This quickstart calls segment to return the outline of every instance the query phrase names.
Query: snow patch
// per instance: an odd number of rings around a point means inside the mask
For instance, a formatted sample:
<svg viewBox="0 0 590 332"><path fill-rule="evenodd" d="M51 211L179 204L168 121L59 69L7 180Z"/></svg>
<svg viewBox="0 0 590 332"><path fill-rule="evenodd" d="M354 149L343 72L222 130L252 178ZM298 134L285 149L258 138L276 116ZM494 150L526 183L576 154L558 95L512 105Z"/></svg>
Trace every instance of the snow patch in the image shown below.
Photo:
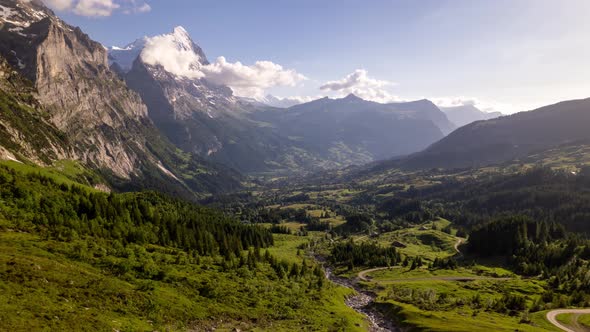
<svg viewBox="0 0 590 332"><path fill-rule="evenodd" d="M147 37L145 37L132 42L134 43L129 44L124 47L112 46L109 50L109 64L117 63L125 73L126 72L130 71L133 65L133 63L141 53L146 43Z"/></svg>
<svg viewBox="0 0 590 332"><path fill-rule="evenodd" d="M0 5L0 18L5 20L9 18L13 15L13 10L10 8Z"/></svg>

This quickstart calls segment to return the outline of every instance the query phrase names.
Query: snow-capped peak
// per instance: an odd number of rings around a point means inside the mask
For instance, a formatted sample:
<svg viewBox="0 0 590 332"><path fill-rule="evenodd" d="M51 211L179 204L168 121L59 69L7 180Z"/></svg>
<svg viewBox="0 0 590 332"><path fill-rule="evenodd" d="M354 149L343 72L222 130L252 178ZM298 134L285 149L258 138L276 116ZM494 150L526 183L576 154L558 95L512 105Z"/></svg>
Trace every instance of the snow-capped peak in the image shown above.
<svg viewBox="0 0 590 332"><path fill-rule="evenodd" d="M173 39L174 43L179 50L189 51L193 51L194 53L194 48L193 46L194 44L190 36L186 30L181 26L177 26L170 35Z"/></svg>
<svg viewBox="0 0 590 332"><path fill-rule="evenodd" d="M128 72L132 67L134 60L139 56L145 45L149 37L143 37L123 47L112 46L109 50L109 64L117 63L124 72Z"/></svg>
<svg viewBox="0 0 590 332"><path fill-rule="evenodd" d="M185 28L181 26L174 27L173 34L179 37L180 38L184 38L190 40L190 36Z"/></svg>
<svg viewBox="0 0 590 332"><path fill-rule="evenodd" d="M48 9L36 1L3 1L0 5L0 22L7 24L12 25L14 29L23 28L27 28L32 24L46 18L49 14Z"/></svg>
<svg viewBox="0 0 590 332"><path fill-rule="evenodd" d="M131 69L135 60L139 57L143 63L152 66L160 66L166 71L179 77L194 79L202 78L204 74L199 70L204 65L209 64L202 50L194 43L189 34L182 26L176 26L171 33L142 38L124 47L111 47L109 54L109 58L111 65L115 63L124 71L127 72Z"/></svg>

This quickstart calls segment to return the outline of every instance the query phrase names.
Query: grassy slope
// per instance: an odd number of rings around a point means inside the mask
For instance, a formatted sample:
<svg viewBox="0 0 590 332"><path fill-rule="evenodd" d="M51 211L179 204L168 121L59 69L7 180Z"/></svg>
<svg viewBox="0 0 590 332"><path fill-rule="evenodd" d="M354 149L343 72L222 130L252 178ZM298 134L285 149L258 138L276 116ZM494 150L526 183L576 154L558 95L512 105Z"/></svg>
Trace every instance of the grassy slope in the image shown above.
<svg viewBox="0 0 590 332"><path fill-rule="evenodd" d="M531 315L533 320L533 324L525 324L519 323L520 317L511 317L491 312L476 312L470 309L460 309L452 311L429 311L421 310L410 304L405 304L393 301L387 301L385 306L389 307L390 313L398 317L403 317L401 322L417 330L434 331L446 332L446 331L469 332L477 332L500 331L510 332L519 331L535 332L546 331L559 331L544 321L544 319L535 314Z"/></svg>
<svg viewBox="0 0 590 332"><path fill-rule="evenodd" d="M81 185L90 190L94 190L91 185L94 183L103 183L103 180L93 172L87 169L76 161L68 160L62 160L54 163L54 165L50 167L43 167L11 161L0 161L0 165L3 165L22 173L28 174L32 173L48 177L61 184L74 185Z"/></svg>
<svg viewBox="0 0 590 332"><path fill-rule="evenodd" d="M405 281L391 282L391 280L417 277L422 278L429 278L439 276L472 276L479 275L476 271L464 268L456 270L432 270L424 269L409 271L403 268L371 273L373 280L364 284L378 293L378 303L389 309L391 314L408 326L431 331L534 331L553 330L549 324L545 324L543 315L536 313L531 315L531 324L520 324L520 316L513 317L475 307L469 304L474 297L479 296L482 304L498 299L504 294L513 294L526 297L529 306L541 294L546 286L543 281L529 280L517 278L508 281L480 280L465 282L434 280ZM430 302L424 294L429 293L434 302ZM443 298L447 299L441 303L438 299ZM421 309L430 305L431 309Z"/></svg>
<svg viewBox="0 0 590 332"><path fill-rule="evenodd" d="M174 331L190 327L200 329L215 327L220 330L235 328L280 331L289 331L299 327L314 330L359 330L365 324L362 317L344 305L344 299L352 291L329 284L320 292L303 293L298 282L278 281L268 277L267 267L260 266L258 272L243 270L224 272L220 266L203 261L200 265L189 262L183 253L170 248L151 247L146 251L139 246L132 249L141 253L141 259L149 261L166 271L166 279L160 281L144 279L132 273L116 276L106 272L90 258L81 261L75 258L82 250L92 258L106 251L101 245L92 249L84 248L80 242L66 243L44 240L33 234L0 231L0 327L0 331L60 330L91 331L109 331L116 329L133 331L163 329ZM295 241L279 241L276 248L270 249L280 257L295 260L302 260L290 251Z"/></svg>
<svg viewBox="0 0 590 332"><path fill-rule="evenodd" d="M381 245L385 247L389 246L395 241L399 241L407 247L401 248L397 248L399 252L407 256L414 257L421 257L424 259L432 261L436 258L445 258L456 254L454 247L457 241L457 237L431 228L432 223L428 223L428 229L423 229L419 226L403 229L397 231L380 234L377 238L370 238L364 235L355 237L355 241L376 241ZM447 226L448 224L442 221L437 221L437 225L442 225ZM437 226L439 229L443 227Z"/></svg>
<svg viewBox="0 0 590 332"><path fill-rule="evenodd" d="M215 328L219 331L238 329L247 330L290 331L301 328L308 330L361 331L366 324L363 317L345 305L344 298L352 293L348 289L326 282L320 290L307 287L308 280L278 279L268 264L259 262L254 270L243 267L226 269L220 257L194 257L181 250L153 245L118 244L99 238L88 237L65 241L55 241L38 234L14 231L16 221L4 219L0 210L0 331L58 330L63 331L150 331L154 330L181 331L189 328L200 330ZM59 184L72 184L82 170L75 164L65 163L48 170L8 161L9 166L21 173L39 173L51 178ZM276 258L292 262L303 262L303 255L297 256L297 247L317 234L311 231L308 237L276 235L276 245L269 250ZM114 273L111 266L127 266L124 272ZM160 278L146 277L145 274L162 276ZM308 264L312 264L312 259L307 259Z"/></svg>
<svg viewBox="0 0 590 332"><path fill-rule="evenodd" d="M583 314L579 315L573 314L561 314L556 316L557 321L567 326L574 326L574 320L577 316L577 323L581 326L586 328L590 328L590 314Z"/></svg>

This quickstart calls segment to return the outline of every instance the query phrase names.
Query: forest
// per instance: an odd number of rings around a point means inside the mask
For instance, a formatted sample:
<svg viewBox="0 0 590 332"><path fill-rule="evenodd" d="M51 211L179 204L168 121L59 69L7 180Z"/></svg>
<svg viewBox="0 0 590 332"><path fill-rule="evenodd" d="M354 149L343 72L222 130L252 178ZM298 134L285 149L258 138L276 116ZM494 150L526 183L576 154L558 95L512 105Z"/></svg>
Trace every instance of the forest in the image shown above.
<svg viewBox="0 0 590 332"><path fill-rule="evenodd" d="M23 172L7 166L0 166L0 289L0 319L2 326L11 330L50 327L57 330L109 329L113 324L123 330L152 329L173 330L202 329L220 326L219 317L232 326L264 326L275 324L287 330L299 324L304 316L310 328L324 328L328 326L346 326L353 323L336 318L325 320L326 313L321 310L311 315L305 313L319 301L325 305L326 310L342 310L341 291L325 281L324 271L319 264L293 254L276 256L272 229L243 222L222 212L153 192L123 193L107 193L64 179L58 179L35 172ZM44 303L45 316L38 316L38 303ZM18 306L21 315L9 314ZM85 317L84 310L92 312L92 318Z"/></svg>

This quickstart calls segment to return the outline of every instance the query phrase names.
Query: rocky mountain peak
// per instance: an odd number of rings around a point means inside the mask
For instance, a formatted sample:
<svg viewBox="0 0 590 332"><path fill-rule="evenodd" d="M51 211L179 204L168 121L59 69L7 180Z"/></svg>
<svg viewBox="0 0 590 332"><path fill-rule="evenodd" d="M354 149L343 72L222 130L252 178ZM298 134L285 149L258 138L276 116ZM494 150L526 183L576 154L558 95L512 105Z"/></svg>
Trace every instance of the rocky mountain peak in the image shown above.
<svg viewBox="0 0 590 332"><path fill-rule="evenodd" d="M114 46L109 49L109 66L116 65L126 73L131 70L135 61L139 60L145 65L152 68L156 71L162 69L169 73L174 75L179 79L200 79L203 75L199 70L201 66L209 64L206 56L202 50L192 39L187 31L182 26L177 26L169 33L148 37L140 38L124 47L120 47Z"/></svg>
<svg viewBox="0 0 590 332"><path fill-rule="evenodd" d="M37 0L28 1L20 0L0 0L0 20L4 25L9 25L8 29L15 31L19 31L23 28L27 28L32 24L48 17L52 17L54 13Z"/></svg>
<svg viewBox="0 0 590 332"><path fill-rule="evenodd" d="M348 101L363 101L365 100L359 97L353 93L351 93L344 97L343 100Z"/></svg>
<svg viewBox="0 0 590 332"><path fill-rule="evenodd" d="M173 29L172 35L176 44L179 49L190 51L193 51L193 47L194 43L186 29L181 26L178 26Z"/></svg>

